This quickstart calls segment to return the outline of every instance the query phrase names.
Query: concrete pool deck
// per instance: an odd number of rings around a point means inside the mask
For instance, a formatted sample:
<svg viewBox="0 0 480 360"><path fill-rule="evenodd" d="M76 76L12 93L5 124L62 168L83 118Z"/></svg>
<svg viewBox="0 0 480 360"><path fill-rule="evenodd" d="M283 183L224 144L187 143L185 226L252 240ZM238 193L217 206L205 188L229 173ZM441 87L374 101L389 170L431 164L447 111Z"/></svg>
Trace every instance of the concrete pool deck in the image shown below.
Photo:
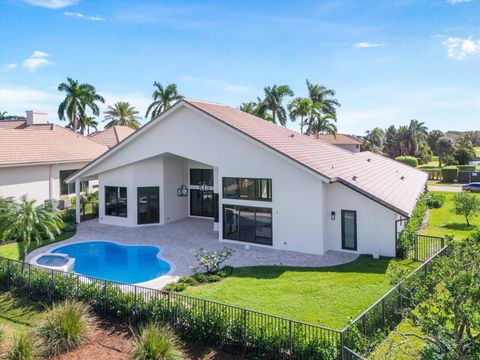
<svg viewBox="0 0 480 360"><path fill-rule="evenodd" d="M140 284L152 288L161 288L169 282L174 281L181 276L193 274L192 266L196 266L197 262L193 253L193 249L220 250L227 247L235 251L232 257L224 264L236 267L266 265L294 266L305 267L319 267L332 266L347 263L356 259L358 255L353 253L334 251L329 251L323 255L314 255L254 246L247 250L243 244L238 244L218 241L218 233L213 231L213 221L208 219L188 218L166 225L137 227L133 228L118 226L99 224L97 220L86 221L78 225L77 232L73 237L63 241L51 244L33 251L28 255L26 261L30 262L32 258L43 253L47 253L57 247L72 243L96 240L104 240L116 242L122 244L138 244L153 245L161 247L161 257L174 265L170 273L154 280Z"/></svg>

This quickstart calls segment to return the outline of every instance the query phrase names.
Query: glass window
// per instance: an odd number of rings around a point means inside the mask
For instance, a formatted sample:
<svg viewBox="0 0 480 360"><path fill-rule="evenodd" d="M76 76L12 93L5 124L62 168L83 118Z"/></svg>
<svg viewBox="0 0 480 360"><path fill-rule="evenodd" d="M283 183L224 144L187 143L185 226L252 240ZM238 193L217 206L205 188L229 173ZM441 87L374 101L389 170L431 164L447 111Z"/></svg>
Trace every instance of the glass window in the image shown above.
<svg viewBox="0 0 480 360"><path fill-rule="evenodd" d="M223 180L223 198L230 199L250 200L267 201L272 201L272 179L237 178L224 177Z"/></svg>
<svg viewBox="0 0 480 360"><path fill-rule="evenodd" d="M213 169L190 169L190 185L200 185L204 183L205 185L209 186L213 186Z"/></svg>
<svg viewBox="0 0 480 360"><path fill-rule="evenodd" d="M213 191L202 191L191 189L190 192L190 216L214 217L214 195Z"/></svg>
<svg viewBox="0 0 480 360"><path fill-rule="evenodd" d="M357 250L357 236L356 215L356 211L344 210L341 211L342 219L341 223L342 229L342 249L353 250Z"/></svg>
<svg viewBox="0 0 480 360"><path fill-rule="evenodd" d="M60 189L60 195L66 195L75 194L75 183L73 183L67 184L65 181L67 178L78 171L78 169L74 169L70 170L63 170L59 171ZM82 182L80 183L81 189L81 191L85 191L88 187L88 182Z"/></svg>
<svg viewBox="0 0 480 360"><path fill-rule="evenodd" d="M159 187L137 187L137 224L144 224L159 223Z"/></svg>
<svg viewBox="0 0 480 360"><path fill-rule="evenodd" d="M105 215L112 216L123 217L127 217L127 187L115 187L105 186Z"/></svg>
<svg viewBox="0 0 480 360"><path fill-rule="evenodd" d="M236 240L266 245L272 245L272 210L268 208L252 207L233 205L223 205L223 237L226 239Z"/></svg>

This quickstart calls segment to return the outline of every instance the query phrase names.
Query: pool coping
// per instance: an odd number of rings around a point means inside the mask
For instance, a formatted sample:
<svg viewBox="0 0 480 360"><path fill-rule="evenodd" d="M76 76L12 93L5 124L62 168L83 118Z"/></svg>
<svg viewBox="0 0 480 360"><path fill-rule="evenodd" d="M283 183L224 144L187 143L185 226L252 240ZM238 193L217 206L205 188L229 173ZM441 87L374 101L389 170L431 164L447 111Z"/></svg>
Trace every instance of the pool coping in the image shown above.
<svg viewBox="0 0 480 360"><path fill-rule="evenodd" d="M135 286L148 287L156 289L161 289L169 283L177 281L180 277L171 274L175 272L176 268L174 263L162 257L163 250L169 246L160 246L152 244L127 244L116 241L96 239L94 240L76 240L65 243L60 242L46 251L32 257L28 262L29 263L36 266L42 266L33 261L44 255L51 254L59 254L52 252L58 249L67 246L80 243L99 242L103 242L112 243L119 246L136 246L153 247L158 249L156 257L168 264L170 268L168 272L160 276L153 279L142 282L130 284ZM106 279L98 278L96 279L111 281L115 283L122 283L124 282ZM88 276L83 274L72 272L79 275ZM37 250L41 250L43 248L38 248Z"/></svg>

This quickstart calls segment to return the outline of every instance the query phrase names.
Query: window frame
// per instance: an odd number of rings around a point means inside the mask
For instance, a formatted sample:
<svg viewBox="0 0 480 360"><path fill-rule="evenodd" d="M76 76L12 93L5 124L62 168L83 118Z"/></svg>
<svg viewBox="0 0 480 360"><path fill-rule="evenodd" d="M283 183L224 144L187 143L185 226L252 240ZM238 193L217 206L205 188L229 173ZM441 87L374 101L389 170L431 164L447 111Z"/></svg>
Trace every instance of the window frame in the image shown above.
<svg viewBox="0 0 480 360"><path fill-rule="evenodd" d="M160 223L160 188L161 187L153 185L155 186L138 186L137 189L137 225L141 225L158 224ZM157 192L158 199L157 210L157 217L156 221L150 222L141 222L140 219L140 196L141 198L140 193L142 189L155 189ZM128 203L127 206L128 208Z"/></svg>
<svg viewBox="0 0 480 360"><path fill-rule="evenodd" d="M254 201L273 202L273 182L271 178L262 178L240 177L222 177L222 199L235 200ZM255 181L254 190L254 198L241 198L241 193L240 180ZM226 185L225 183L229 180L234 180L236 183L237 195L233 197L229 196L226 196ZM261 181L267 181L267 194L270 196L266 198L259 196L261 187Z"/></svg>
<svg viewBox="0 0 480 360"><path fill-rule="evenodd" d="M231 204L223 204L222 209L223 224L222 229L222 235L223 239L227 240L238 241L244 243L257 244L255 245L273 246L273 209L266 207L260 207L243 205ZM246 240L242 240L241 228L242 224L241 217L242 208L254 209L254 230L253 228L254 240L252 241ZM270 215L270 237L263 237L257 236L257 209L266 210ZM226 215L226 208L232 208L238 213L235 215L237 219L237 237L232 236L228 237L226 234L225 227L227 226ZM270 240L267 242L261 242L256 239L259 238L266 240Z"/></svg>
<svg viewBox="0 0 480 360"><path fill-rule="evenodd" d="M342 246L342 250L358 251L358 242L357 215L357 211L355 210L343 210L342 208L341 213L341 230ZM345 243L345 220L344 215L349 213L354 215L354 240L355 246L352 248L346 246Z"/></svg>
<svg viewBox="0 0 480 360"><path fill-rule="evenodd" d="M125 186L105 186L104 189L104 202L105 208L104 210L105 216L119 217L124 218L128 218L128 188ZM107 213L107 203L108 199L107 197L108 189L111 188L116 189L116 196L115 201L116 215L108 214ZM125 200L126 198L125 209L126 207L125 215L119 215L119 205L120 207L119 201L120 197L121 189L125 189Z"/></svg>
<svg viewBox="0 0 480 360"><path fill-rule="evenodd" d="M203 183L207 186L214 186L214 176L213 169L205 168L190 168L189 171L189 184L192 186L199 186ZM194 171L199 171L200 173L200 179L201 179L199 183L192 183L192 172ZM209 176L204 174L208 172ZM209 182L206 181L209 180Z"/></svg>
<svg viewBox="0 0 480 360"><path fill-rule="evenodd" d="M72 175L80 170L81 169L61 169L63 170L59 170L59 178L60 188L59 195L62 196L67 196L75 194L75 184L73 183L69 184L65 183L65 179ZM82 192L88 189L88 181L84 181L80 182L80 187ZM62 177L62 173L67 173L67 175ZM67 191L68 192L64 192L65 186ZM72 191L70 191L70 187L72 187Z"/></svg>

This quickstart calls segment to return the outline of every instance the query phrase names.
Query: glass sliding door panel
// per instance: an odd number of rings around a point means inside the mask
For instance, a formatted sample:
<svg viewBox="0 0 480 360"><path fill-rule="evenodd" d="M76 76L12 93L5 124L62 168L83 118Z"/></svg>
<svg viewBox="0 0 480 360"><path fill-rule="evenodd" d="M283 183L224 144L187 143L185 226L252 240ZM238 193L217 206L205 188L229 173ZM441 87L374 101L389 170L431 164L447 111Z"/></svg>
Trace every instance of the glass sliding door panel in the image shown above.
<svg viewBox="0 0 480 360"><path fill-rule="evenodd" d="M357 250L357 234L356 215L356 211L342 210L341 215L342 213L342 248L349 250Z"/></svg>
<svg viewBox="0 0 480 360"><path fill-rule="evenodd" d="M248 207L240 206L239 208L240 212L239 216L240 230L240 239L238 240L249 242L255 242L255 207Z"/></svg>
<svg viewBox="0 0 480 360"><path fill-rule="evenodd" d="M239 215L238 206L230 205L223 205L223 236L225 239L238 240L239 238Z"/></svg>
<svg viewBox="0 0 480 360"><path fill-rule="evenodd" d="M256 208L256 219L255 242L266 245L272 245L272 214L271 209L267 208Z"/></svg>
<svg viewBox="0 0 480 360"><path fill-rule="evenodd" d="M146 224L159 223L159 187L137 187L137 224Z"/></svg>

